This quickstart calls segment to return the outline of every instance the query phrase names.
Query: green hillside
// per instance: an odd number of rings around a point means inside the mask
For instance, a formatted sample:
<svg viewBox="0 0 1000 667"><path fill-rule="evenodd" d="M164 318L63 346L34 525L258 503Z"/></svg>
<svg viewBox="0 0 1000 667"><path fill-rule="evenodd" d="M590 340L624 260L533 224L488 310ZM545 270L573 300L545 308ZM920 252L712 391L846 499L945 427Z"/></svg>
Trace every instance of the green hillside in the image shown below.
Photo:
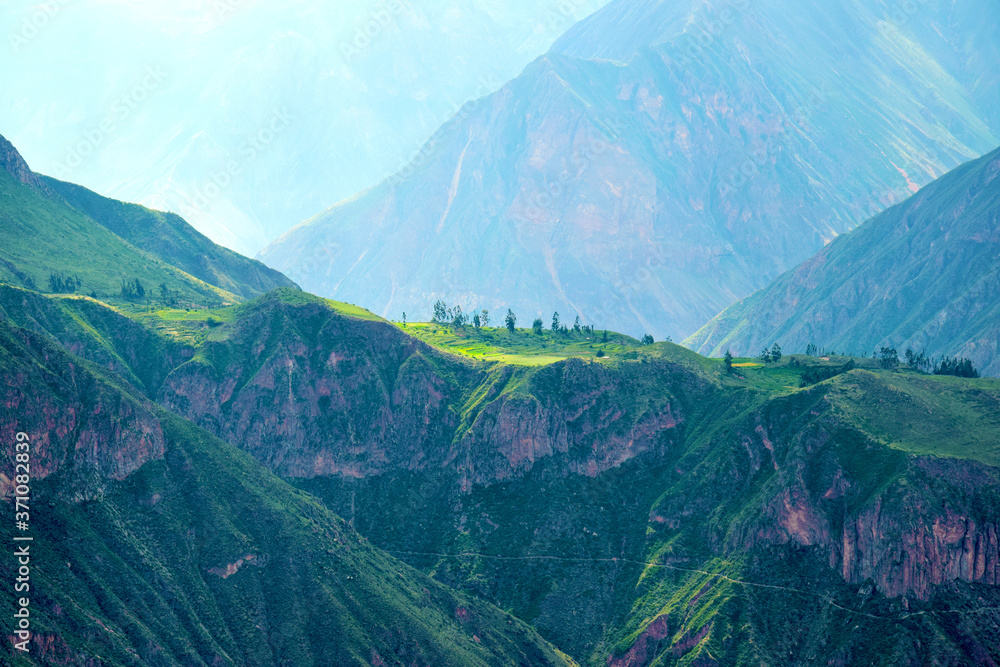
<svg viewBox="0 0 1000 667"><path fill-rule="evenodd" d="M294 287L294 283L283 275L259 262L217 245L196 230L176 214L151 210L136 204L126 203L103 197L80 186L43 176L42 181L75 208L99 223L130 244L177 268L209 284L245 298L252 298L280 287Z"/></svg>
<svg viewBox="0 0 1000 667"><path fill-rule="evenodd" d="M76 291L106 300L120 300L123 281L131 282L138 278L150 295L157 294L162 283L180 302L214 304L237 301L239 297L195 278L128 243L87 216L42 192L16 181L8 172L0 169L0 273L7 282L51 291L50 278L80 280Z"/></svg>
<svg viewBox="0 0 1000 667"><path fill-rule="evenodd" d="M33 641L28 655L4 647L4 664L201 665L405 665L573 665L528 627L487 604L455 592L378 551L313 498L290 487L246 455L144 399L117 378L61 350L39 336L1 322L0 329L3 404L0 419L5 434L23 430L33 435L31 602ZM39 413L50 411L60 423L79 415L81 421L71 433L45 432ZM0 559L0 577L13 582L15 560ZM14 614L14 598L6 593L0 602L5 618ZM122 470L122 462L137 457L146 461L137 470ZM76 449L77 438L90 442L89 452ZM10 544L11 524L7 522L0 534Z"/></svg>
<svg viewBox="0 0 1000 667"><path fill-rule="evenodd" d="M80 187L33 174L12 145L0 135L0 279L8 283L46 292L83 294L124 305L157 303L184 308L230 304L260 295L279 287L296 287L289 279L257 262L215 245L177 216L107 199Z"/></svg>
<svg viewBox="0 0 1000 667"><path fill-rule="evenodd" d="M843 369L849 358L787 355L775 364L737 358L733 369L666 342L645 347L609 331L609 353L603 360L529 331L519 331L506 343L514 363L490 356L508 331L461 332L434 326L393 325L355 307L285 289L237 306L202 311L113 309L87 298L42 295L8 287L0 290L0 306L6 319L60 342L156 399L167 451L185 452L180 462L152 459L103 491L124 516L181 479L197 500L175 499L184 516L165 527L143 514L142 530L163 530L150 543L167 552L173 533L198 520L205 495L211 500L206 521L227 520L238 533L205 547L205 567L214 568L263 551L277 559L278 540L245 523L276 502L308 517L333 511L330 530L341 536L352 530L424 575L391 563L374 569L434 580L508 611L583 665L760 664L976 664L977 656L1000 656L995 530L1000 508L1000 386L995 379L968 380L881 369L874 359L853 358L856 369L801 387L815 369ZM214 472L235 465L214 459L226 444L170 435L191 422L238 448L286 480L282 483L240 458L239 487ZM323 537L303 522L306 535L282 561L300 573L347 564L325 560ZM407 613L391 588L379 585L387 600L365 624ZM211 612L224 619L248 604L239 592ZM123 417L122 433L148 432L138 417ZM246 559L232 578L258 576L258 566ZM450 646L456 635L442 619L441 643ZM128 554L128 540L118 536L109 551ZM190 420L177 423L163 408Z"/></svg>

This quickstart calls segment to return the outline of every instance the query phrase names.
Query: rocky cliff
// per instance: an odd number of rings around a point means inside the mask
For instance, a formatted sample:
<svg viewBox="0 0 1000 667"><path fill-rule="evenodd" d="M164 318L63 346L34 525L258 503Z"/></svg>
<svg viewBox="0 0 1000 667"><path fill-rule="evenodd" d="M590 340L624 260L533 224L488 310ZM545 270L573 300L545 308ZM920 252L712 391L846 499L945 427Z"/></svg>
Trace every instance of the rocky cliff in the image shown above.
<svg viewBox="0 0 1000 667"><path fill-rule="evenodd" d="M808 358L787 359L778 367L728 374L717 364L662 343L629 358L600 362L575 359L534 367L469 361L429 346L367 313L286 290L226 312L227 321L193 344L162 343L161 368L132 369L138 335L73 299L59 302L90 326L73 332L69 321L23 306L7 310L107 363L123 363L157 401L247 452L302 490L309 491L376 545L445 583L505 607L583 663L640 665L712 659L727 665L750 659L772 664L832 659L833 664L974 661L976 655L996 656L997 531L1000 485L995 449L1000 393L993 380L970 381L867 369L852 371L806 389L795 389ZM257 569L262 553L236 541L205 564L213 576L228 582ZM802 631L786 625L786 618L814 618Z"/></svg>
<svg viewBox="0 0 1000 667"><path fill-rule="evenodd" d="M81 359L75 359L36 334L10 327L6 321L0 321L0 366L3 370L0 403L0 435L6 443L14 443L16 434L22 432L31 437L30 477L39 481L57 475L65 481L63 489L72 496L89 497L100 492L112 480L122 480L149 462L163 458L165 438L156 413L157 407L136 391L124 393L117 388L118 379L98 372ZM0 473L0 497L9 498L13 495L14 448L12 444L3 453L4 470Z"/></svg>
<svg viewBox="0 0 1000 667"><path fill-rule="evenodd" d="M377 550L311 497L292 488L243 453L150 402L125 381L15 325L5 316L0 322L0 435L4 441L0 504L13 517L10 477L16 432L30 436L30 533L30 589L31 635L24 653L8 642L0 653L9 665L406 665L574 665L526 625L486 603L458 593ZM12 582L25 562L6 557L0 561L0 576ZM17 608L13 594L0 596L0 608L9 619ZM8 522L0 533L9 542L13 528Z"/></svg>

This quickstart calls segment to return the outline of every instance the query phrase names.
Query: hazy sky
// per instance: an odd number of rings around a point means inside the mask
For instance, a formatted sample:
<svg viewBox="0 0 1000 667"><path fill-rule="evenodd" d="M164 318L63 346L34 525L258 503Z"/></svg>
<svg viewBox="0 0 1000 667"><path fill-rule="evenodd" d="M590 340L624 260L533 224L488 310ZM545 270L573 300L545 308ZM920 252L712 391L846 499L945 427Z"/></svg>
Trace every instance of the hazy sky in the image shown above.
<svg viewBox="0 0 1000 667"><path fill-rule="evenodd" d="M216 240L250 255L289 227L395 172L413 158L429 135L466 102L498 88L540 54L573 23L604 4L606 0L307 0L52 0L40 3L17 0L0 6L0 71L4 71L4 93L0 98L0 133L16 144L34 170L79 183L105 194L179 212Z"/></svg>

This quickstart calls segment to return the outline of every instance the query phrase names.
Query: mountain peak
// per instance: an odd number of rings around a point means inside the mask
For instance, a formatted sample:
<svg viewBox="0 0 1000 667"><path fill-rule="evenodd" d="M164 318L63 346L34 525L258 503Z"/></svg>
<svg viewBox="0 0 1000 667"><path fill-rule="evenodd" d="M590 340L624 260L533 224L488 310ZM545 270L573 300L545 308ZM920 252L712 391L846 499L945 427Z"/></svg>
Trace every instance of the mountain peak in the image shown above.
<svg viewBox="0 0 1000 667"><path fill-rule="evenodd" d="M39 178L29 167L21 155L9 140L0 134L0 167L13 175L15 179L24 184L40 189L45 190L44 186Z"/></svg>

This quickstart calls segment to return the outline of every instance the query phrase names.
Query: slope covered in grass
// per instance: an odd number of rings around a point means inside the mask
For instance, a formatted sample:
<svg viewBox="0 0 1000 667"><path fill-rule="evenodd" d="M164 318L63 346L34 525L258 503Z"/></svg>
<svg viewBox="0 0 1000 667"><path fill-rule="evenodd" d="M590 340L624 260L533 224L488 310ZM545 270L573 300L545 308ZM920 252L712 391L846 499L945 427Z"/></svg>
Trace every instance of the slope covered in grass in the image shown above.
<svg viewBox="0 0 1000 667"><path fill-rule="evenodd" d="M139 280L151 295L161 284L183 301L210 304L234 303L239 297L191 276L130 244L82 213L44 192L19 182L6 170L0 168L0 272L5 282L50 290L50 277L71 278L80 284L75 291L86 294L94 293L101 299L120 299L122 281Z"/></svg>
<svg viewBox="0 0 1000 667"><path fill-rule="evenodd" d="M666 342L638 348L634 360L616 352L604 360L572 357L539 364L499 362L448 352L465 339L422 342L400 327L302 292L283 289L242 305L212 311L115 311L91 300L46 296L11 288L1 302L7 317L64 343L101 365L123 364L148 397L235 446L313 497L378 547L439 582L506 609L584 665L791 663L974 664L978 656L1000 656L997 642L1000 488L996 449L1000 390L995 379L967 380L880 369L874 359L786 356L775 364L739 359L732 374L722 364ZM517 332L525 358L547 355L535 333ZM225 481L205 475L189 488L218 487L225 498L240 498ZM238 548L211 556L212 569L258 552ZM842 372L803 388L803 380L819 368ZM257 572L254 557L229 578ZM239 517L238 504L227 504L221 514ZM164 426L164 452L170 452L170 428ZM233 519L242 535L256 534Z"/></svg>
<svg viewBox="0 0 1000 667"><path fill-rule="evenodd" d="M293 283L277 271L214 244L177 216L105 198L83 188L34 174L11 144L0 135L0 279L11 284L47 291L89 294L106 301L160 302L183 306L215 306L251 298L280 287L295 288ZM141 293L126 294L122 288L125 281L132 289L137 279L142 286Z"/></svg>
<svg viewBox="0 0 1000 667"><path fill-rule="evenodd" d="M103 197L81 186L43 176L43 182L75 208L99 223L130 244L177 268L207 283L245 298L252 298L280 287L294 287L294 283L279 272L267 267L257 260L250 259L216 244L196 230L178 215L149 209L136 204L126 203Z"/></svg>
<svg viewBox="0 0 1000 667"><path fill-rule="evenodd" d="M5 664L202 665L405 665L572 665L528 627L486 603L459 594L378 551L311 496L297 491L236 449L147 401L113 376L62 351L38 335L0 322L0 360L4 397L0 423L5 439L22 430L32 435L32 629L34 633L29 655L3 648ZM14 598L6 592L0 601L5 617L14 614ZM2 477L3 506L13 511L8 477ZM0 575L12 581L14 559L0 561ZM43 413L68 426L64 431L46 424ZM5 470L12 468L12 451L4 450ZM12 528L6 524L0 533L9 544Z"/></svg>

